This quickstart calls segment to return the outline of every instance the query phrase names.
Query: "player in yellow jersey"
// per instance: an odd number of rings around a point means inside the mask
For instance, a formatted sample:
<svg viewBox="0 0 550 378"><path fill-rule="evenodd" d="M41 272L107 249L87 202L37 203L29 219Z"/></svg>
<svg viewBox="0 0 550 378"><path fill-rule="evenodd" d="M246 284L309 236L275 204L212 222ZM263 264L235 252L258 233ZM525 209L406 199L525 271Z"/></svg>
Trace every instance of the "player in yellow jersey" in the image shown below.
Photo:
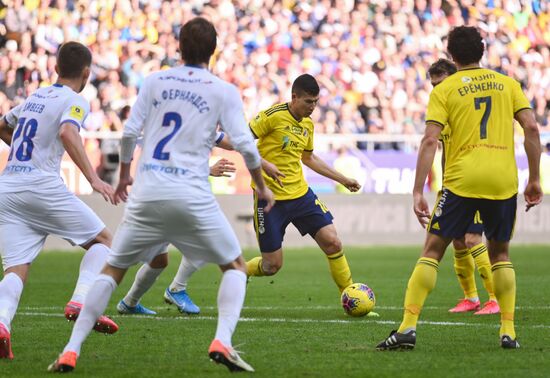
<svg viewBox="0 0 550 378"><path fill-rule="evenodd" d="M454 255L454 266L457 278L464 293L464 298L448 312L457 313L476 311L474 315L483 315L499 313L499 307L494 294L491 266L486 246L482 242L483 224L477 211L464 236L460 238L453 239ZM456 64L446 59L440 59L430 66L428 73L431 83L434 88L449 76L457 72ZM481 309L474 274L476 265L490 298ZM446 125L443 129L440 136L444 152L442 158L442 172L444 172L445 154L448 150L448 145L451 141L450 127Z"/></svg>
<svg viewBox="0 0 550 378"><path fill-rule="evenodd" d="M524 146L528 158L529 178L524 193L527 211L542 201L542 191L540 185L539 169L541 149L539 133L534 114L518 82L502 74L480 67L479 63L483 55L484 45L479 31L475 27L460 26L453 29L448 36L447 49L459 70L435 87L430 96L426 118L426 130L419 149L413 194L415 214L422 225L427 226L427 235L422 254L409 280L405 297L403 320L399 328L377 346L377 350L412 349L416 343L416 329L418 318L426 298L435 285L439 262L452 239L463 235L476 212L480 212L488 242L495 292L501 311L500 344L502 348L511 349L519 348L514 327L515 293L515 273L509 258L509 242L512 236L516 213L518 181L514 149L513 122L515 118L524 130ZM445 124L449 126L452 137L446 156L443 187L432 216L423 193L426 178L432 165L439 137Z"/></svg>
<svg viewBox="0 0 550 378"><path fill-rule="evenodd" d="M321 160L313 151L314 126L310 117L318 102L320 89L314 77L307 74L298 77L292 84L292 100L288 103L279 104L259 113L250 123L251 130L258 141L258 149L263 159L262 164L264 179L275 196L277 202L268 214L264 212L264 203L255 197L255 215L254 219L261 255L247 262L248 276L270 276L275 274L281 269L283 262L283 254L282 243L286 228L292 222L302 235L310 234L326 255L332 277L340 292L352 283L351 273L339 238L332 222L333 217L327 208L316 196L305 181L302 169L302 163L314 171L343 185L353 193L361 188L356 180L344 176Z"/></svg>

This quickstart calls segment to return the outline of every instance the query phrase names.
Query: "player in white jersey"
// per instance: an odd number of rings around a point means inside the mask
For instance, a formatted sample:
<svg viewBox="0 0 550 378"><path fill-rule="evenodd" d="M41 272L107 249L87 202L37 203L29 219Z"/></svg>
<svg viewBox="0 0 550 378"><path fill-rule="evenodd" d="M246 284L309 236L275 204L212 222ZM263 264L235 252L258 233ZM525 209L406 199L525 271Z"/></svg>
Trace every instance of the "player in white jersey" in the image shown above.
<svg viewBox="0 0 550 378"><path fill-rule="evenodd" d="M117 307L117 311L122 314L155 315L156 312L143 306L140 302L142 297L152 286L162 272L168 265L168 258L167 249L169 243L165 243L157 247L158 253L151 253L155 257L150 262L143 264L136 274L134 281L130 289L123 299L118 302ZM201 267L196 266L188 259L182 256L178 270L172 282L164 293L164 298L167 303L174 304L180 312L190 314L196 314L200 313L200 308L194 304L186 290L188 278ZM223 157L210 167L210 175L215 177L228 176L227 172L235 172L234 164ZM219 131L216 136L215 141L216 147L231 150L233 149L224 132Z"/></svg>
<svg viewBox="0 0 550 378"><path fill-rule="evenodd" d="M5 276L0 283L0 358L13 358L11 347L11 325L31 264L40 252L47 236L51 234L57 235L88 250L81 262L79 277L74 294L66 308L66 315L74 320L78 315L85 295L105 262L111 243L111 235L101 220L65 186L59 172L63 154L66 150L75 163L79 167L94 190L102 194L105 199L114 202L114 192L111 186L99 179L87 157L79 134L79 130L89 110L87 102L78 94L86 84L90 73L91 53L85 46L75 42L69 42L59 47L56 69L59 77L55 85L38 89L20 105L11 110L0 122L0 138L11 147L6 168L0 177L0 251ZM118 328L115 323L99 314L94 320L95 330L113 334Z"/></svg>
<svg viewBox="0 0 550 378"><path fill-rule="evenodd" d="M136 140L143 132L144 144L138 164L136 177L123 219L113 241L113 249L102 272L87 295L83 308L63 353L49 366L50 371L73 371L82 345L92 328L94 319L104 310L113 292L129 267L140 261L149 260L154 247L164 242L170 242L196 264L208 262L219 265L223 273L218 294L218 323L215 337L209 348L209 357L233 371L253 371L252 367L242 360L232 346L231 338L239 318L246 290L246 266L236 237L210 189L208 181L208 159L216 134L216 128L219 123L231 140L234 148L241 153L257 187L257 195L267 201L269 210L274 203L273 194L266 186L261 174L260 157L244 117L242 102L236 88L213 75L206 68L216 46L216 31L211 23L200 17L187 22L180 30L180 49L184 65L150 75L144 82L123 133L122 142L120 180L115 196L124 199L127 194L127 186L131 184L130 165Z"/></svg>

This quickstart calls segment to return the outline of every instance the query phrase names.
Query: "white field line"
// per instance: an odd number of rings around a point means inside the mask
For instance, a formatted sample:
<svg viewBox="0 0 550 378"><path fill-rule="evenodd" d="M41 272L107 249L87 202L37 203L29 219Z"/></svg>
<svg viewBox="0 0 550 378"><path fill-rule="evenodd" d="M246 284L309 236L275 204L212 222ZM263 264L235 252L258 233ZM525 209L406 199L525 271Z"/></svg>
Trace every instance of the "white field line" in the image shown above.
<svg viewBox="0 0 550 378"><path fill-rule="evenodd" d="M242 310L264 310L268 311L287 310L297 310L301 311L316 310L325 310L338 309L337 305L332 306L259 306L244 306ZM19 308L22 310L35 311L45 311L50 310L63 311L63 307L57 306L42 306L38 307L30 306L24 306ZM550 306L517 306L515 310L550 310ZM404 307L398 306L376 306L376 310L402 311ZM452 305L452 303L449 307L435 306L424 306L423 309L436 310L448 310ZM146 307L153 310L163 310L169 307L169 305L161 306L148 306L145 304ZM200 306L200 308L207 310L216 310L218 307L210 306Z"/></svg>
<svg viewBox="0 0 550 378"><path fill-rule="evenodd" d="M241 317L239 322L260 322L283 323L307 323L350 324L365 324L360 321L354 320L326 319L307 319L285 318L261 318ZM141 315L125 315L129 318L149 319L153 320L164 321L217 321L217 317L213 316L185 316L165 317ZM465 322L422 321L419 321L420 324L443 326L464 326L481 328L498 328L498 324L471 323ZM20 312L16 315L21 316L57 317L62 318L65 316L61 313L31 312ZM372 318L366 318L368 323L385 324L398 324L401 322L386 320L375 320ZM540 324L535 325L522 325L521 328L537 328L550 329L550 325Z"/></svg>

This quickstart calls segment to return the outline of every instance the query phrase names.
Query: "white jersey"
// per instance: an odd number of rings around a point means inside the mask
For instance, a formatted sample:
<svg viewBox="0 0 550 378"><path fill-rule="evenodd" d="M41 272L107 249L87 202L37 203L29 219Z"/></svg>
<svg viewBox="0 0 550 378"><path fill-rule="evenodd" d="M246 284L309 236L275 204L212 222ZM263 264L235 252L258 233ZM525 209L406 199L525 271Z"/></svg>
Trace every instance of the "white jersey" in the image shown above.
<svg viewBox="0 0 550 378"><path fill-rule="evenodd" d="M7 164L0 178L0 192L6 193L27 190L43 190L64 185L60 175L60 165L65 150L59 136L59 129L62 123L70 122L80 129L85 118L89 111L89 105L84 98L80 96L69 87L57 84L39 89L27 98L24 103L12 109L5 117L6 123L14 129L11 146Z"/></svg>
<svg viewBox="0 0 550 378"><path fill-rule="evenodd" d="M205 69L185 65L152 74L144 81L123 132L123 138L137 139L143 132L143 146L131 195L132 200L141 201L168 200L205 192L211 193L208 180L209 170L208 162L210 153L219 136L216 131L219 124L227 134L235 150L242 154L249 169L259 168L260 158L251 133L244 118L243 105L236 87L223 81Z"/></svg>

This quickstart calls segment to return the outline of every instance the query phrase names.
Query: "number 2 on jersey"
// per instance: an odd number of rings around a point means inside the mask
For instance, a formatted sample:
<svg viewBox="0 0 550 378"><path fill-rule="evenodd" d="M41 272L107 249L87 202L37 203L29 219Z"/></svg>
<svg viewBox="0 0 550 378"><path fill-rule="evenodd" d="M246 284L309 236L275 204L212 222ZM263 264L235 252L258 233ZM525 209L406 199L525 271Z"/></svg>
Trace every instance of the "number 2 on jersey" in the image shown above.
<svg viewBox="0 0 550 378"><path fill-rule="evenodd" d="M487 139L487 125L489 117L491 112L492 104L492 100L490 96L484 97L478 97L474 98L474 103L476 111L481 109L481 104L485 102L485 110L482 117L480 124L480 139Z"/></svg>
<svg viewBox="0 0 550 378"><path fill-rule="evenodd" d="M12 138L12 147L10 153L8 157L8 161L12 161L13 156L15 150L16 159L23 162L31 159L34 146L32 139L36 134L38 124L36 119L30 119L25 123L27 117L21 117L18 122L17 128ZM22 135L22 140L17 149L16 142Z"/></svg>
<svg viewBox="0 0 550 378"><path fill-rule="evenodd" d="M168 160L170 156L170 152L164 152L163 150L166 145L175 135L181 127L182 121L180 114L175 112L167 112L164 116L162 126L167 127L174 125L174 129L166 136L160 140L154 150L153 157L158 160Z"/></svg>

